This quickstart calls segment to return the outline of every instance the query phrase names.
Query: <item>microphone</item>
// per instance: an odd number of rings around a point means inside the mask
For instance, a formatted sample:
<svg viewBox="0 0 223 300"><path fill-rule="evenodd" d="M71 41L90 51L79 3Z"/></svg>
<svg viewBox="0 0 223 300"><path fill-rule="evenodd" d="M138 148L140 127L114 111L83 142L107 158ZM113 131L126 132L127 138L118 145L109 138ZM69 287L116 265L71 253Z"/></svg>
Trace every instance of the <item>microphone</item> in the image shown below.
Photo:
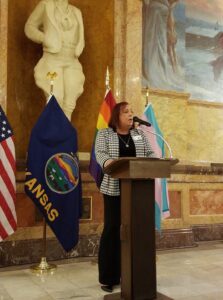
<svg viewBox="0 0 223 300"><path fill-rule="evenodd" d="M152 125L150 123L137 117L138 116L134 116L133 118L133 122L137 122L142 125L144 125L149 127Z"/></svg>
<svg viewBox="0 0 223 300"><path fill-rule="evenodd" d="M165 144L167 147L169 151L170 157L171 160L173 157L171 149L168 143L164 138L163 136L155 132L151 131L147 129L145 129L146 132L150 132L149 133L154 135L161 139ZM137 117L138 116L134 116L133 118L133 122L137 122L141 125L144 125L150 127L151 125L150 123Z"/></svg>
<svg viewBox="0 0 223 300"><path fill-rule="evenodd" d="M163 136L157 133L151 131L147 129L147 133L148 132L154 135L159 137L165 144L167 147L170 155L170 159L173 159L172 151L169 144L168 143L163 137Z"/></svg>

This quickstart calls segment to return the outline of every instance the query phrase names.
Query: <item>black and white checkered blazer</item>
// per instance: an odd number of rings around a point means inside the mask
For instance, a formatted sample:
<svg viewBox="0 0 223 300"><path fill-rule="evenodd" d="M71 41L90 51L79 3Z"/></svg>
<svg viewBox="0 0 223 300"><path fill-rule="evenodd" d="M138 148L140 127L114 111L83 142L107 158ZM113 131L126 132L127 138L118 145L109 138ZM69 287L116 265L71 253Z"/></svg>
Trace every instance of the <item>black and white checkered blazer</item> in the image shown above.
<svg viewBox="0 0 223 300"><path fill-rule="evenodd" d="M103 169L105 162L109 159L115 159L119 158L119 141L117 133L111 128L105 128L107 129L102 129L98 131L95 144L95 149L96 157L97 161L102 168ZM136 153L136 157L156 157L156 156L151 147L147 138L144 133L141 129L133 129L129 131L135 145ZM113 196L117 196L120 195L119 180L112 177L105 173L100 187L101 193ZM137 136L141 136L141 138L133 138Z"/></svg>

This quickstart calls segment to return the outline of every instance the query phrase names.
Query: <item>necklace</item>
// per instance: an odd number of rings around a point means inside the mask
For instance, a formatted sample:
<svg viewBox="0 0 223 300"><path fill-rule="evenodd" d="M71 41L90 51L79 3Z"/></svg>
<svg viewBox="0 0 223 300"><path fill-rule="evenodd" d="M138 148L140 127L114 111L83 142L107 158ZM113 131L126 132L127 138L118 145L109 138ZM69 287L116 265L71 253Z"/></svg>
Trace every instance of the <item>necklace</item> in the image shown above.
<svg viewBox="0 0 223 300"><path fill-rule="evenodd" d="M119 139L124 143L125 147L129 148L127 147L129 147L130 135L129 133L128 136L128 140L126 141L118 134ZM127 135L126 134L126 136L127 136Z"/></svg>

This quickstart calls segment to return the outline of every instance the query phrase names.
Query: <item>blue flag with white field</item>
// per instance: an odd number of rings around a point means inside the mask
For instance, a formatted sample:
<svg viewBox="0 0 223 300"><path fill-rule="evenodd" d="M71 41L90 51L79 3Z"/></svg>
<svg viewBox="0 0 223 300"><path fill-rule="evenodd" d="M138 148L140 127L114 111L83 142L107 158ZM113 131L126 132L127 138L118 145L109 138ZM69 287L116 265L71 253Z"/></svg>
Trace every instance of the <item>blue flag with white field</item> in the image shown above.
<svg viewBox="0 0 223 300"><path fill-rule="evenodd" d="M81 189L81 184L78 159L76 154L77 152L77 132L65 115L54 96L52 96L43 111L32 130L28 150L27 166L25 186L25 191L42 213L47 223L51 228L64 249L69 252L77 243L79 238L79 219L81 211L81 200L82 196Z"/></svg>

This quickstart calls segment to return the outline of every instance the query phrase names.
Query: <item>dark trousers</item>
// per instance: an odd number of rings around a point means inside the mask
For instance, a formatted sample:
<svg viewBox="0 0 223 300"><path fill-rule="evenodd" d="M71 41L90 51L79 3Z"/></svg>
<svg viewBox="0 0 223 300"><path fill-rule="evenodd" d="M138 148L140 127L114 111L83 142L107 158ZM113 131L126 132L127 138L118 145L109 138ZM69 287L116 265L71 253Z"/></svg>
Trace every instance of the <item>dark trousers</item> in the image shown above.
<svg viewBox="0 0 223 300"><path fill-rule="evenodd" d="M121 211L121 207L120 196L114 196L104 195L104 227L100 241L98 260L99 270L99 283L106 285L116 285L120 283L121 263L120 258L121 254L120 237Z"/></svg>

